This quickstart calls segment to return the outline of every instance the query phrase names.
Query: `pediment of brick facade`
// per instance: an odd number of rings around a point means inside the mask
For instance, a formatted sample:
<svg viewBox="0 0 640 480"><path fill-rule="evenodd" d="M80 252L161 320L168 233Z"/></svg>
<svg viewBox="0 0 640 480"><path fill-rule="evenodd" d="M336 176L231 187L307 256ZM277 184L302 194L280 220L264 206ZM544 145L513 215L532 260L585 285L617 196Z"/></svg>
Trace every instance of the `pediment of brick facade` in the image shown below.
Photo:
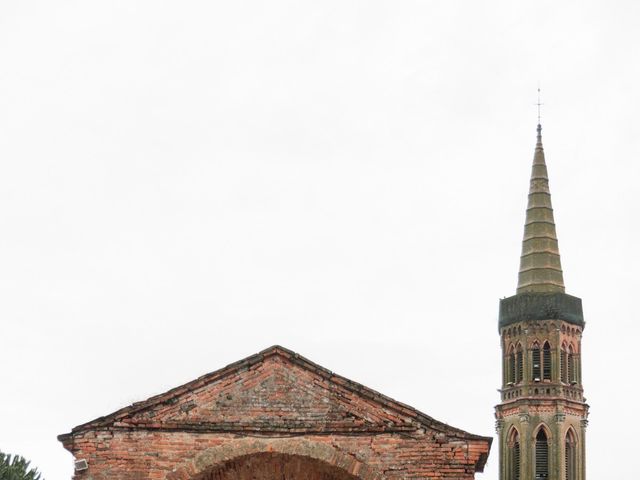
<svg viewBox="0 0 640 480"><path fill-rule="evenodd" d="M374 399L338 383L318 369L307 368L277 349L273 354L265 355L261 361L231 369L202 383L193 385L181 392L152 401L138 410L113 420L116 425L123 426L190 429L213 431L308 432L399 431L411 431L419 428L419 422L412 418L382 404Z"/></svg>
<svg viewBox="0 0 640 480"><path fill-rule="evenodd" d="M162 394L137 403L74 429L78 431L99 427L209 431L241 431L307 433L334 432L408 432L426 428L445 433L453 433L463 436L475 436L441 423L407 406L338 375L282 347L276 346Z"/></svg>
<svg viewBox="0 0 640 480"><path fill-rule="evenodd" d="M482 471L491 443L491 438L471 434L438 421L408 406L336 374L282 347L276 346L166 392L79 426L57 438L78 458L86 458L91 470L107 478L115 472L126 471L128 475L146 475L150 470L161 479L209 478L215 472L246 471L256 460L239 459L232 464L223 463L240 455L262 455L261 460L279 463L283 469L297 467L300 455L329 463L339 458L345 458L347 472L363 478L382 478L376 473L390 469L402 476L405 470L426 475L437 471L446 473L443 477L472 478L475 471ZM155 455L165 460L154 463ZM360 459L352 465L346 459ZM411 459L411 468L406 463L407 457ZM281 457L268 456L278 452Z"/></svg>

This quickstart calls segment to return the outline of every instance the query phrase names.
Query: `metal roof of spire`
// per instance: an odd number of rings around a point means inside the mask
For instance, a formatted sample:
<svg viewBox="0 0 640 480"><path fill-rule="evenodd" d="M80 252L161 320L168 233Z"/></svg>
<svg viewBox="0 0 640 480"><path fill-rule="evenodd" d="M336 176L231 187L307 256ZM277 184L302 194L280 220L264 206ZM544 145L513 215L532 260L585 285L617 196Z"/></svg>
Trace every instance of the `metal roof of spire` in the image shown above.
<svg viewBox="0 0 640 480"><path fill-rule="evenodd" d="M548 293L559 292L564 293L565 289L549 187L549 182L542 141L541 131L542 127L538 123L537 130L537 140L533 162L521 257L517 293Z"/></svg>

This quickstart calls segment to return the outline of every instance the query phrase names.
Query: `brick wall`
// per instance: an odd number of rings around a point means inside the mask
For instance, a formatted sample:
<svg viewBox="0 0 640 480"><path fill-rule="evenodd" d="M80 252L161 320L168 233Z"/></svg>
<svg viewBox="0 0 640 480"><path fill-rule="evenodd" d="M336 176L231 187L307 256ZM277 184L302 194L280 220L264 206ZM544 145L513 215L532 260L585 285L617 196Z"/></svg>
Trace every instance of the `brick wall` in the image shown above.
<svg viewBox="0 0 640 480"><path fill-rule="evenodd" d="M491 440L462 431L441 423L413 409L339 376L281 347L273 348L163 394L78 427L59 438L76 459L87 459L89 470L76 472L75 479L92 480L113 479L132 480L145 479L174 480L245 479L266 480L304 478L311 480L359 478L365 480L412 478L448 479L472 479L475 472L481 470L488 454Z"/></svg>

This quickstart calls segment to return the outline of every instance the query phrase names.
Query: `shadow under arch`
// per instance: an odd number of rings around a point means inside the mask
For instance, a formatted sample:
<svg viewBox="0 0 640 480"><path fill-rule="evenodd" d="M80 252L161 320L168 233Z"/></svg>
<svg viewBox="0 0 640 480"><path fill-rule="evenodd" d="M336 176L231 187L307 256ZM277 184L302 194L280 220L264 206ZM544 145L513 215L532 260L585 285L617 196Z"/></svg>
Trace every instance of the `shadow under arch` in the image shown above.
<svg viewBox="0 0 640 480"><path fill-rule="evenodd" d="M309 468L317 473L317 480L386 480L385 476L372 466L358 459L353 455L334 446L326 443L297 438L262 439L258 438L243 438L229 441L222 445L206 449L181 464L166 476L166 480L211 480L240 479L247 473L265 467L272 475L257 477L252 474L246 478L258 478L262 480L289 479L281 474L283 469L291 471L302 468ZM312 478L305 472L303 478ZM229 477L225 472L234 472ZM277 470L281 475L274 475Z"/></svg>
<svg viewBox="0 0 640 480"><path fill-rule="evenodd" d="M577 444L578 442L578 437L577 433L575 429L572 425L569 425L565 432L565 439L567 439L572 443Z"/></svg>
<svg viewBox="0 0 640 480"><path fill-rule="evenodd" d="M544 422L540 422L532 431L532 440L536 441L534 440L537 438L541 431L543 432L548 442L552 441L552 434L550 429Z"/></svg>

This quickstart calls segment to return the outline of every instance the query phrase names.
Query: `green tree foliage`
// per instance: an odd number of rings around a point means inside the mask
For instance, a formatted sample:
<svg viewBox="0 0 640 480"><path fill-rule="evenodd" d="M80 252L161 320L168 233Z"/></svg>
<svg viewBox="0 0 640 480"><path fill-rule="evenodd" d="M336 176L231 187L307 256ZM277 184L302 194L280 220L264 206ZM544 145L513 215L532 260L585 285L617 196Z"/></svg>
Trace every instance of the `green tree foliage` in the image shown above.
<svg viewBox="0 0 640 480"><path fill-rule="evenodd" d="M30 462L18 455L11 456L11 455L0 452L0 480L43 480L40 473L35 469L29 469Z"/></svg>

